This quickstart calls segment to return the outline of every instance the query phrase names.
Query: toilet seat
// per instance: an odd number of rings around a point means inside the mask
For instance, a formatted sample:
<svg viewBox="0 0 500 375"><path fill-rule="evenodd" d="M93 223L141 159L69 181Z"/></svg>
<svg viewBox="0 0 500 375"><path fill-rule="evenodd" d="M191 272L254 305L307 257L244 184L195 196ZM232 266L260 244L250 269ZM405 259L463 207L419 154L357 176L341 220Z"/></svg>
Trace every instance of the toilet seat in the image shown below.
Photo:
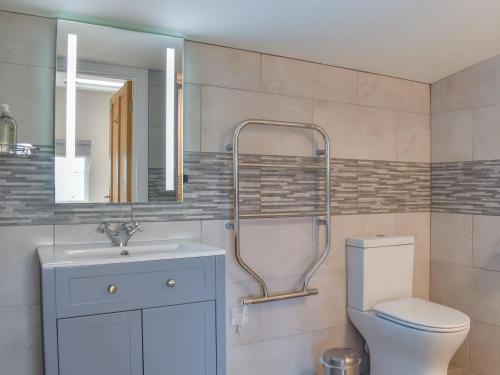
<svg viewBox="0 0 500 375"><path fill-rule="evenodd" d="M470 317L457 310L428 301L416 298L406 298L380 303L374 306L373 309L378 316L384 319L409 327L425 331L434 332L456 332L469 329L470 325Z"/></svg>

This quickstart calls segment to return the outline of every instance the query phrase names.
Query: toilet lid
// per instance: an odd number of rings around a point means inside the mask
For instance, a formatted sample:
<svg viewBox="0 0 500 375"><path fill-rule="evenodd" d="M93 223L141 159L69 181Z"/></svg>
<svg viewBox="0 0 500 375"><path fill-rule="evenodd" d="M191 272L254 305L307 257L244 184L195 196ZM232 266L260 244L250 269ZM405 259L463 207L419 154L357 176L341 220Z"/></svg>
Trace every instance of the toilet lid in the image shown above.
<svg viewBox="0 0 500 375"><path fill-rule="evenodd" d="M408 298L385 302L375 305L373 309L378 316L406 326L432 332L454 332L468 329L470 325L470 318L465 314L457 310L448 307L424 300L416 298Z"/></svg>

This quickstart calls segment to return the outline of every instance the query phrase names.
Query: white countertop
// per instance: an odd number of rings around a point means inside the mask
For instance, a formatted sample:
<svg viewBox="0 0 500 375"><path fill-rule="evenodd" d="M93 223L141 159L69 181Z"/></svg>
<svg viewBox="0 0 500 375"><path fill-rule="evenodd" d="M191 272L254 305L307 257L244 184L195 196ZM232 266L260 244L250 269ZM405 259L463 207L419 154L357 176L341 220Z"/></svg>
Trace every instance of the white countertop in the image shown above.
<svg viewBox="0 0 500 375"><path fill-rule="evenodd" d="M179 240L159 241L143 241L131 242L125 247L114 247L109 243L103 243L72 245L39 246L37 250L41 265L45 269L94 265L110 264L158 260L177 259L221 255L225 255L225 250L216 247L185 239L177 239ZM122 251L127 251L129 255L121 255Z"/></svg>

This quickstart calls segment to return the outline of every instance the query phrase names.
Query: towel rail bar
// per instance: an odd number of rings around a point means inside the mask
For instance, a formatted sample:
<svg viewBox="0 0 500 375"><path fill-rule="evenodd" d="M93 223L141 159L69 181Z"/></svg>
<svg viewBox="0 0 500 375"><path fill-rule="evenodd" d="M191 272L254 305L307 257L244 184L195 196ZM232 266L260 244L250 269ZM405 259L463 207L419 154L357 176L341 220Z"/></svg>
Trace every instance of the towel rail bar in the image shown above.
<svg viewBox="0 0 500 375"><path fill-rule="evenodd" d="M261 296L249 296L242 299L243 304L255 304L309 296L319 294L318 288L310 289L309 284L312 277L325 260L329 253L331 241L331 198L330 193L331 189L330 174L330 141L327 133L320 127L314 124L264 120L247 120L240 123L233 132L233 145L226 148L233 151L234 220L232 227L234 236L235 255L239 265L261 285ZM305 271L302 290L290 291L270 294L266 283L263 278L246 263L241 255L240 236L240 219L294 217L298 216L323 216L323 220L317 221L326 226L325 241L321 256ZM239 170L240 166L256 168L261 167L284 168L324 169L324 176L325 210L313 212L279 212L255 214L240 214ZM311 129L319 133L324 141L324 148L318 153L323 160L323 165L299 166L295 164L264 164L244 162L239 163L239 139L241 131L249 125L256 125L306 129Z"/></svg>

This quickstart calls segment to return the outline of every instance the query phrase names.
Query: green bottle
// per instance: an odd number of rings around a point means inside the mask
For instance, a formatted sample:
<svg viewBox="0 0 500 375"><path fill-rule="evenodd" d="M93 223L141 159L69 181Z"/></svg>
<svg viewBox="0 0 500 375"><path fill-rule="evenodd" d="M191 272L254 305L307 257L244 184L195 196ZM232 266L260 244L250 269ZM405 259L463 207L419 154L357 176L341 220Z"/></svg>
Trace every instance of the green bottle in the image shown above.
<svg viewBox="0 0 500 375"><path fill-rule="evenodd" d="M2 153L15 152L17 143L17 125L15 120L11 116L10 112L10 108L8 104L0 104L0 152Z"/></svg>

